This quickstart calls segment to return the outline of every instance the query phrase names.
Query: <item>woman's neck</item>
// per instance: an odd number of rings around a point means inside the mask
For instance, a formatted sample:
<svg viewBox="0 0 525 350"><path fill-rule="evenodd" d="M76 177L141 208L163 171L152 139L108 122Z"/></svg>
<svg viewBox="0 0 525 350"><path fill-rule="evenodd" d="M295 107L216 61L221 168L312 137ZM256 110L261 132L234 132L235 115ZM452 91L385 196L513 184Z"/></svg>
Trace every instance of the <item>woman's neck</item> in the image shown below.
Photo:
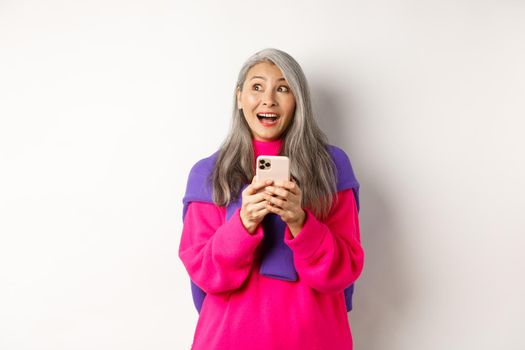
<svg viewBox="0 0 525 350"><path fill-rule="evenodd" d="M282 139L278 139L270 141L264 141L260 140L252 139L252 142L255 154L255 158L260 155L278 155L282 146Z"/></svg>

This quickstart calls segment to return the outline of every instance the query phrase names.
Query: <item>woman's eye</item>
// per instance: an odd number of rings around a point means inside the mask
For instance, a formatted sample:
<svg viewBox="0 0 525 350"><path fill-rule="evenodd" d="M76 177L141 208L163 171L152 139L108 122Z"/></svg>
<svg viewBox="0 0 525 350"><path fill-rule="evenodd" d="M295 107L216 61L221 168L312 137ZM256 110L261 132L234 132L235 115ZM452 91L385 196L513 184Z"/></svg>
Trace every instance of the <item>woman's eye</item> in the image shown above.
<svg viewBox="0 0 525 350"><path fill-rule="evenodd" d="M259 84L254 84L253 86L253 90L260 91L261 89L261 85Z"/></svg>
<svg viewBox="0 0 525 350"><path fill-rule="evenodd" d="M290 89L286 86L281 86L280 88L279 86L279 91L286 92L290 91L288 90Z"/></svg>

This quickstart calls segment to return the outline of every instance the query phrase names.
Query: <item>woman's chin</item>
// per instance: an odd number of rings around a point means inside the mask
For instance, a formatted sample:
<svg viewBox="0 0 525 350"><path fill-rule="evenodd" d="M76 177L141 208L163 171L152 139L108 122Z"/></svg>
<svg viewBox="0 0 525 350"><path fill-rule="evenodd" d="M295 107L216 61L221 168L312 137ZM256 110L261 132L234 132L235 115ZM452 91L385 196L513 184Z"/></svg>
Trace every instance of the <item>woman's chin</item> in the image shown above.
<svg viewBox="0 0 525 350"><path fill-rule="evenodd" d="M280 138L280 133L276 132L267 132L263 133L253 133L253 138L259 141L274 141Z"/></svg>

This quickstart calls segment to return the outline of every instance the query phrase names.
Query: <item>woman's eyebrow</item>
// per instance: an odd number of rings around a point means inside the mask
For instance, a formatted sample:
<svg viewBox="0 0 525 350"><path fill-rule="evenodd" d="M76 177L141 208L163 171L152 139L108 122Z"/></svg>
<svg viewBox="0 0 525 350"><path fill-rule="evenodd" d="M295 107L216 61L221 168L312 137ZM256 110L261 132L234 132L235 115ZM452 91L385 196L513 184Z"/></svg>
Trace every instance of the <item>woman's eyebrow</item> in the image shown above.
<svg viewBox="0 0 525 350"><path fill-rule="evenodd" d="M258 78L264 80L268 80L264 77L260 76L254 76L249 80L252 80ZM279 77L281 78L277 79L277 81L284 80L286 79L283 77Z"/></svg>

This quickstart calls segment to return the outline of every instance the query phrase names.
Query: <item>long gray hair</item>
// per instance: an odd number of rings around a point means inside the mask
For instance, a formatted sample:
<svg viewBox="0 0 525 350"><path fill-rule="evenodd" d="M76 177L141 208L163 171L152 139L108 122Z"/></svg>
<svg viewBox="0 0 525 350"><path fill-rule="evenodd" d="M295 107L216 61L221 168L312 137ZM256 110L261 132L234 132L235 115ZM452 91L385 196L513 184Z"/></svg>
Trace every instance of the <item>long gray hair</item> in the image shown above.
<svg viewBox="0 0 525 350"><path fill-rule="evenodd" d="M245 62L239 73L235 91L242 90L248 70L258 63L265 61L275 64L280 69L289 85L295 98L296 106L293 118L281 137L283 144L280 154L290 157L290 174L302 190L302 207L310 209L318 219L323 219L327 217L336 196L336 177L335 166L327 150L327 139L314 120L308 84L305 76L300 66L295 59L285 52L271 48L267 48L256 53ZM237 98L234 92L234 101L233 114L229 132L225 140L220 147L218 157L211 178L213 186L213 201L220 206L226 206L240 195L240 191L244 184L250 183L255 173L254 154L251 131L245 119L242 109L237 109Z"/></svg>

